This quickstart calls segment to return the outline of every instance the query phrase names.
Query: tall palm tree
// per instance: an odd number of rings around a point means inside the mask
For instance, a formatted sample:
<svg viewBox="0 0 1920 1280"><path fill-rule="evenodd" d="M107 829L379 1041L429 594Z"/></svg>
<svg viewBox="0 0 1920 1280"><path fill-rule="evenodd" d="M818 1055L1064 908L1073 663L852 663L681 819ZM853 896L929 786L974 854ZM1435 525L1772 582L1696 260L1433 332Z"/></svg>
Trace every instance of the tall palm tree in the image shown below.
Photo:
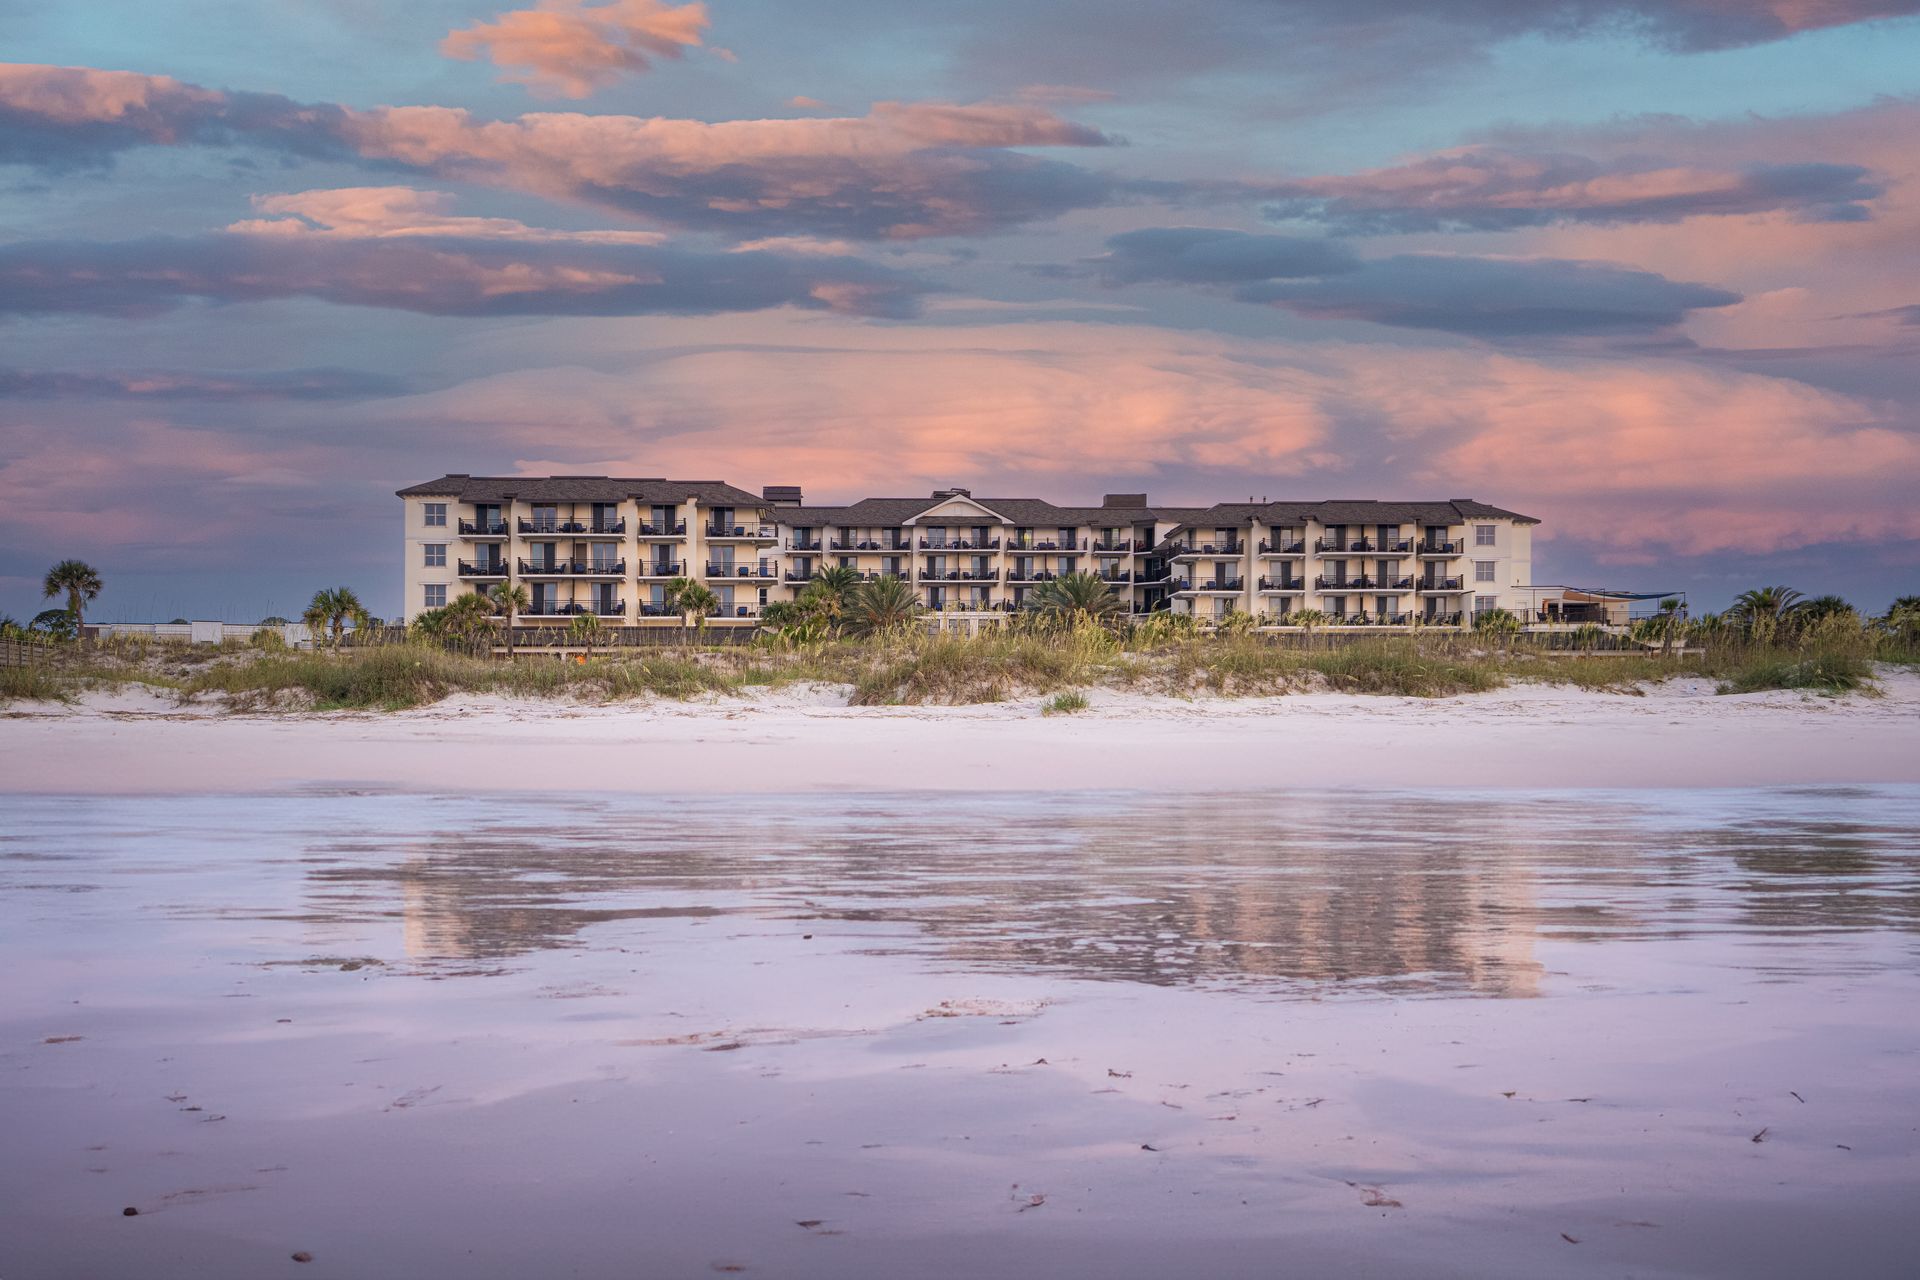
<svg viewBox="0 0 1920 1280"><path fill-rule="evenodd" d="M863 580L859 571L843 565L821 569L815 576L813 583L845 601Z"/></svg>
<svg viewBox="0 0 1920 1280"><path fill-rule="evenodd" d="M98 572L85 562L75 559L67 559L58 563L47 572L43 581L43 596L50 599L65 593L67 600L67 612L72 616L75 636L84 635L84 605L99 595L104 585Z"/></svg>
<svg viewBox="0 0 1920 1280"><path fill-rule="evenodd" d="M312 628L325 628L330 635L330 642L336 648L342 643L346 622L351 621L358 630L370 626L371 616L352 589L342 586L318 590L303 615L303 620Z"/></svg>
<svg viewBox="0 0 1920 1280"><path fill-rule="evenodd" d="M503 582L494 586L487 596L494 610L505 616L505 641L509 659L513 653L517 615L530 607L530 596L527 588L521 583Z"/></svg>
<svg viewBox="0 0 1920 1280"><path fill-rule="evenodd" d="M1050 620L1067 621L1091 620L1106 621L1126 612L1128 606L1114 591L1112 585L1093 573L1075 572L1040 584L1025 595L1025 606Z"/></svg>
<svg viewBox="0 0 1920 1280"><path fill-rule="evenodd" d="M917 617L920 611L920 604L911 585L897 576L887 575L874 580L860 583L853 594L847 615L849 629L860 635L870 635L903 629Z"/></svg>

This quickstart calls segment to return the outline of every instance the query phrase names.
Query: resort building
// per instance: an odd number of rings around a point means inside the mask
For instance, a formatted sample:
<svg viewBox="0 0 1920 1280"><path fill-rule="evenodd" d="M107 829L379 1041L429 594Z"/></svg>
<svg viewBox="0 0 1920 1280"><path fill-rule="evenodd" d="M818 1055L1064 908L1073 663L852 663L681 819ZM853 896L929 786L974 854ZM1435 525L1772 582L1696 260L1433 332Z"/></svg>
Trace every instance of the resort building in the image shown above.
<svg viewBox="0 0 1920 1280"><path fill-rule="evenodd" d="M1034 587L1067 573L1097 573L1140 615L1166 609L1212 620L1243 612L1274 625L1308 609L1353 626L1468 625L1476 613L1504 608L1527 620L1538 605L1531 587L1533 518L1473 500L1410 502L1356 500L1223 503L1203 508L1154 506L1143 493L1108 494L1098 507L1061 506L1034 498L977 497L958 487L915 498L868 498L845 506L808 506L799 487L769 486L758 495L723 482L594 476L490 477L452 474L397 491L404 504L405 619L505 581L523 583L530 595L527 623L562 622L589 612L611 625L673 625L666 588L678 576L701 581L719 597L714 623L751 626L764 605L793 598L824 568L843 565L871 578L892 574L910 583L927 610L982 615L1018 610Z"/></svg>

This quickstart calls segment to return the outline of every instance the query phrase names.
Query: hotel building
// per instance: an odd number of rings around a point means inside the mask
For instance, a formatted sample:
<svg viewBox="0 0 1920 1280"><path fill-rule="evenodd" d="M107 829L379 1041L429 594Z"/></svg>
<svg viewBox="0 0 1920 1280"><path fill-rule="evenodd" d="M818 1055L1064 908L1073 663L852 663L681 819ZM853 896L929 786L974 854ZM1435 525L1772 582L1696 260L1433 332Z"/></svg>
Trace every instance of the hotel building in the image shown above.
<svg viewBox="0 0 1920 1280"><path fill-rule="evenodd" d="M757 495L723 482L593 476L495 477L452 474L404 489L405 619L508 580L525 585L532 602L522 621L562 623L588 612L610 625L674 625L678 620L664 600L667 583L680 576L704 582L721 601L713 623L751 626L765 604L794 598L824 567L847 566L868 577L894 575L912 584L923 607L937 611L987 613L1019 609L1030 589L1074 572L1098 574L1140 615L1167 609L1215 620L1240 611L1272 623L1309 609L1349 623L1392 626L1469 624L1474 614L1498 608L1530 616L1533 518L1472 500L1409 502L1358 500L1223 503L1203 508L1154 506L1140 493L1109 494L1099 507L1060 506L1033 498L974 497L967 489L945 489L920 498L869 498L844 506L808 506L798 487L770 486Z"/></svg>

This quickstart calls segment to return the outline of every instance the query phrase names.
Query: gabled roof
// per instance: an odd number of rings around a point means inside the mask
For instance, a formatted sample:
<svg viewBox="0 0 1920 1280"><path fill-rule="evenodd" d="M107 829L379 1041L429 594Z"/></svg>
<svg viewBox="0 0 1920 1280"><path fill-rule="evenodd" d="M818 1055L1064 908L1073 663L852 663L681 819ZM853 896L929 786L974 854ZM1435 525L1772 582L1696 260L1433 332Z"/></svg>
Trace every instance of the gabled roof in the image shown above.
<svg viewBox="0 0 1920 1280"><path fill-rule="evenodd" d="M646 503L678 504L695 500L704 505L728 505L758 509L769 505L763 497L718 480L679 481L662 478L627 478L600 476L477 476L453 474L398 490L397 497L447 497L460 502L497 503L511 499L522 502L617 502L631 499Z"/></svg>

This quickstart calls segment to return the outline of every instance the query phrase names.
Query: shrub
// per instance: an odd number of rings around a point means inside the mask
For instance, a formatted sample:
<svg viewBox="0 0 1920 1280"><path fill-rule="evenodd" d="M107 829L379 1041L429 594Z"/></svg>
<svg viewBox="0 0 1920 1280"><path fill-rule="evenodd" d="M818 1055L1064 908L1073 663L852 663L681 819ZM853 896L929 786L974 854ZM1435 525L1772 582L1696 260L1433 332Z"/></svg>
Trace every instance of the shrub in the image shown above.
<svg viewBox="0 0 1920 1280"><path fill-rule="evenodd" d="M1759 660L1731 673L1720 685L1719 692L1723 694L1749 693L1770 690L1810 690L1828 693L1839 693L1857 690L1867 686L1871 679L1871 665L1861 658L1838 654L1824 654L1798 660L1771 658Z"/></svg>
<svg viewBox="0 0 1920 1280"><path fill-rule="evenodd" d="M1067 691L1055 695L1042 705L1042 715L1049 716L1075 713L1086 709L1090 704L1085 694L1078 691Z"/></svg>

